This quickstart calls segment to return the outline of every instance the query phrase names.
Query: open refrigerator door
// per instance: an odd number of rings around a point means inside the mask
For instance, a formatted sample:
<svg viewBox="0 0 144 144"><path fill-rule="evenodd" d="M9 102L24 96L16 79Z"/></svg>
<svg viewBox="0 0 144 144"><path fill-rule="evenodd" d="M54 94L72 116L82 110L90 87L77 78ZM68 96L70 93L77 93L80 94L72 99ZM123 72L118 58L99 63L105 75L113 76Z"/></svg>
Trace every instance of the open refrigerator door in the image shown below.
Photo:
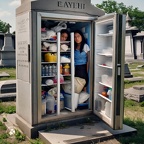
<svg viewBox="0 0 144 144"><path fill-rule="evenodd" d="M95 41L94 49L95 53L94 54L94 113L109 125L111 128L116 129L122 129L123 121L123 99L124 91L123 93L124 87L124 57L125 25L125 17L124 15L114 14L110 14L99 18L99 19L95 21L95 36L94 43Z"/></svg>

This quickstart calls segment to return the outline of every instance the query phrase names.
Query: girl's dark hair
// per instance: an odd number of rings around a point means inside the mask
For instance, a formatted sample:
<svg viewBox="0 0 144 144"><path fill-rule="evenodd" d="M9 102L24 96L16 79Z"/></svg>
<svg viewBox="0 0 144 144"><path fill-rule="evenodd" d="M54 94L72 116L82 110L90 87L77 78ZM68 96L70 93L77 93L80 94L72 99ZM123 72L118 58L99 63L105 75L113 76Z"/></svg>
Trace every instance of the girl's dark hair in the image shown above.
<svg viewBox="0 0 144 144"><path fill-rule="evenodd" d="M82 39L82 41L80 47L80 54L82 52L85 44L86 44L86 40L83 34L80 30L75 30L74 33L77 33L81 35ZM76 41L75 44L75 50L77 46L77 45Z"/></svg>
<svg viewBox="0 0 144 144"><path fill-rule="evenodd" d="M71 39L70 38L70 35L68 30L66 29L62 29L60 32L61 34L66 33L68 36L67 40Z"/></svg>

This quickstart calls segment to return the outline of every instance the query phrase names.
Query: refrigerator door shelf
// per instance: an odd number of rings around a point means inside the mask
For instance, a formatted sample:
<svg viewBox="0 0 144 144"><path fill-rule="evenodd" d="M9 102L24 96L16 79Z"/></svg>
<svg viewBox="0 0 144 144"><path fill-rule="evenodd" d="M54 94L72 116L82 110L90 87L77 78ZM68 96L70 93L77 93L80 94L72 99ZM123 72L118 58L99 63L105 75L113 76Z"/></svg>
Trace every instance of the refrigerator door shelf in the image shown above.
<svg viewBox="0 0 144 144"><path fill-rule="evenodd" d="M99 82L100 84L107 87L112 88L112 86L101 82Z"/></svg>
<svg viewBox="0 0 144 144"><path fill-rule="evenodd" d="M101 36L106 37L113 36L113 33L106 33L104 34L98 34L98 36Z"/></svg>
<svg viewBox="0 0 144 144"><path fill-rule="evenodd" d="M98 64L98 66L103 67L101 68L106 68L111 69L113 68L105 65Z"/></svg>
<svg viewBox="0 0 144 144"><path fill-rule="evenodd" d="M110 99L100 94L98 94L99 96L107 101L112 102Z"/></svg>
<svg viewBox="0 0 144 144"><path fill-rule="evenodd" d="M103 56L112 57L112 54L99 53L96 54Z"/></svg>

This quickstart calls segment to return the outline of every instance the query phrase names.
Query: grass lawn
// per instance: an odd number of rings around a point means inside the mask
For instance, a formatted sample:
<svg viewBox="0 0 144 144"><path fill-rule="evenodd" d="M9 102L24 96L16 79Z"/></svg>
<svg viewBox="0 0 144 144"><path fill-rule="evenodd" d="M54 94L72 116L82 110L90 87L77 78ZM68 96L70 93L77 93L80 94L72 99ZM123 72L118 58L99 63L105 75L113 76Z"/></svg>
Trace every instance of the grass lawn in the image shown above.
<svg viewBox="0 0 144 144"><path fill-rule="evenodd" d="M127 137L121 137L117 140L121 143L124 144L144 144L144 102L139 103L134 101L125 99L124 104L124 124L125 124L134 128L137 129L137 133L138 134ZM129 64L129 68L131 72L134 77L144 77L144 67L139 68L136 66L140 65L143 65L144 63L144 62L139 62L135 63L136 62ZM137 82L133 82L126 80L125 81L125 88L129 88L134 86L135 85L144 85L144 80L139 81Z"/></svg>
<svg viewBox="0 0 144 144"><path fill-rule="evenodd" d="M7 73L11 76L9 77L0 77L0 81L7 80L15 80L16 78L16 69L14 68L0 68L0 73L6 72Z"/></svg>

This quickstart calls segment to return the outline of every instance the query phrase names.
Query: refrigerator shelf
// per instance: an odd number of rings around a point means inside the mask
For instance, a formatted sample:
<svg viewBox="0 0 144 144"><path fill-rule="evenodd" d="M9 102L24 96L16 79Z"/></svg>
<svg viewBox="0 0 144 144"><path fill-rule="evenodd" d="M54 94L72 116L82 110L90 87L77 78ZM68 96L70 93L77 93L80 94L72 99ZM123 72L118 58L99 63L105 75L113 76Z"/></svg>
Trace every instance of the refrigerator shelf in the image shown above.
<svg viewBox="0 0 144 144"><path fill-rule="evenodd" d="M109 117L105 114L105 110L101 110L100 113L101 115L102 113L102 116L106 118L110 121L111 121L110 117Z"/></svg>
<svg viewBox="0 0 144 144"><path fill-rule="evenodd" d="M41 64L57 64L57 62L41 62Z"/></svg>
<svg viewBox="0 0 144 144"><path fill-rule="evenodd" d="M41 76L41 78L51 78L56 76Z"/></svg>
<svg viewBox="0 0 144 144"><path fill-rule="evenodd" d="M112 57L112 54L99 53L96 54L103 56Z"/></svg>
<svg viewBox="0 0 144 144"><path fill-rule="evenodd" d="M104 34L98 34L98 36L108 37L109 36L113 36L113 33L106 33Z"/></svg>
<svg viewBox="0 0 144 144"><path fill-rule="evenodd" d="M49 85L45 84L41 84L42 87L51 86L57 85L57 83L54 83ZM72 82L70 81L65 81L61 83L59 84L70 84Z"/></svg>
<svg viewBox="0 0 144 144"><path fill-rule="evenodd" d="M57 53L57 51L54 52L50 51L40 51L43 53Z"/></svg>
<svg viewBox="0 0 144 144"><path fill-rule="evenodd" d="M110 102L113 102L111 100L100 94L98 94L100 97Z"/></svg>
<svg viewBox="0 0 144 144"><path fill-rule="evenodd" d="M71 74L63 75L62 73L62 76L66 77L71 76Z"/></svg>
<svg viewBox="0 0 144 144"><path fill-rule="evenodd" d="M43 53L57 53L57 51L54 52L50 51L40 51ZM60 53L68 53L66 52L70 53L72 51L69 50L67 51L60 51Z"/></svg>
<svg viewBox="0 0 144 144"><path fill-rule="evenodd" d="M60 43L63 44L72 42L70 41L61 41Z"/></svg>
<svg viewBox="0 0 144 144"><path fill-rule="evenodd" d="M107 87L112 88L112 86L105 84L101 82L99 82L100 84Z"/></svg>
<svg viewBox="0 0 144 144"><path fill-rule="evenodd" d="M56 83L54 83L49 85L45 84L41 84L42 87L53 86L58 84Z"/></svg>
<svg viewBox="0 0 144 144"><path fill-rule="evenodd" d="M57 43L57 40L41 40L41 42L46 42L53 43ZM64 44L65 43L70 43L70 41L61 41L60 43Z"/></svg>
<svg viewBox="0 0 144 144"><path fill-rule="evenodd" d="M70 64L72 62L59 62L62 64Z"/></svg>
<svg viewBox="0 0 144 144"><path fill-rule="evenodd" d="M72 82L68 80L65 81L59 84L70 84Z"/></svg>
<svg viewBox="0 0 144 144"><path fill-rule="evenodd" d="M60 51L60 53L68 53L66 52L70 53L72 51L69 50L67 51Z"/></svg>
<svg viewBox="0 0 144 144"><path fill-rule="evenodd" d="M99 64L97 65L104 68L112 69L112 67Z"/></svg>

